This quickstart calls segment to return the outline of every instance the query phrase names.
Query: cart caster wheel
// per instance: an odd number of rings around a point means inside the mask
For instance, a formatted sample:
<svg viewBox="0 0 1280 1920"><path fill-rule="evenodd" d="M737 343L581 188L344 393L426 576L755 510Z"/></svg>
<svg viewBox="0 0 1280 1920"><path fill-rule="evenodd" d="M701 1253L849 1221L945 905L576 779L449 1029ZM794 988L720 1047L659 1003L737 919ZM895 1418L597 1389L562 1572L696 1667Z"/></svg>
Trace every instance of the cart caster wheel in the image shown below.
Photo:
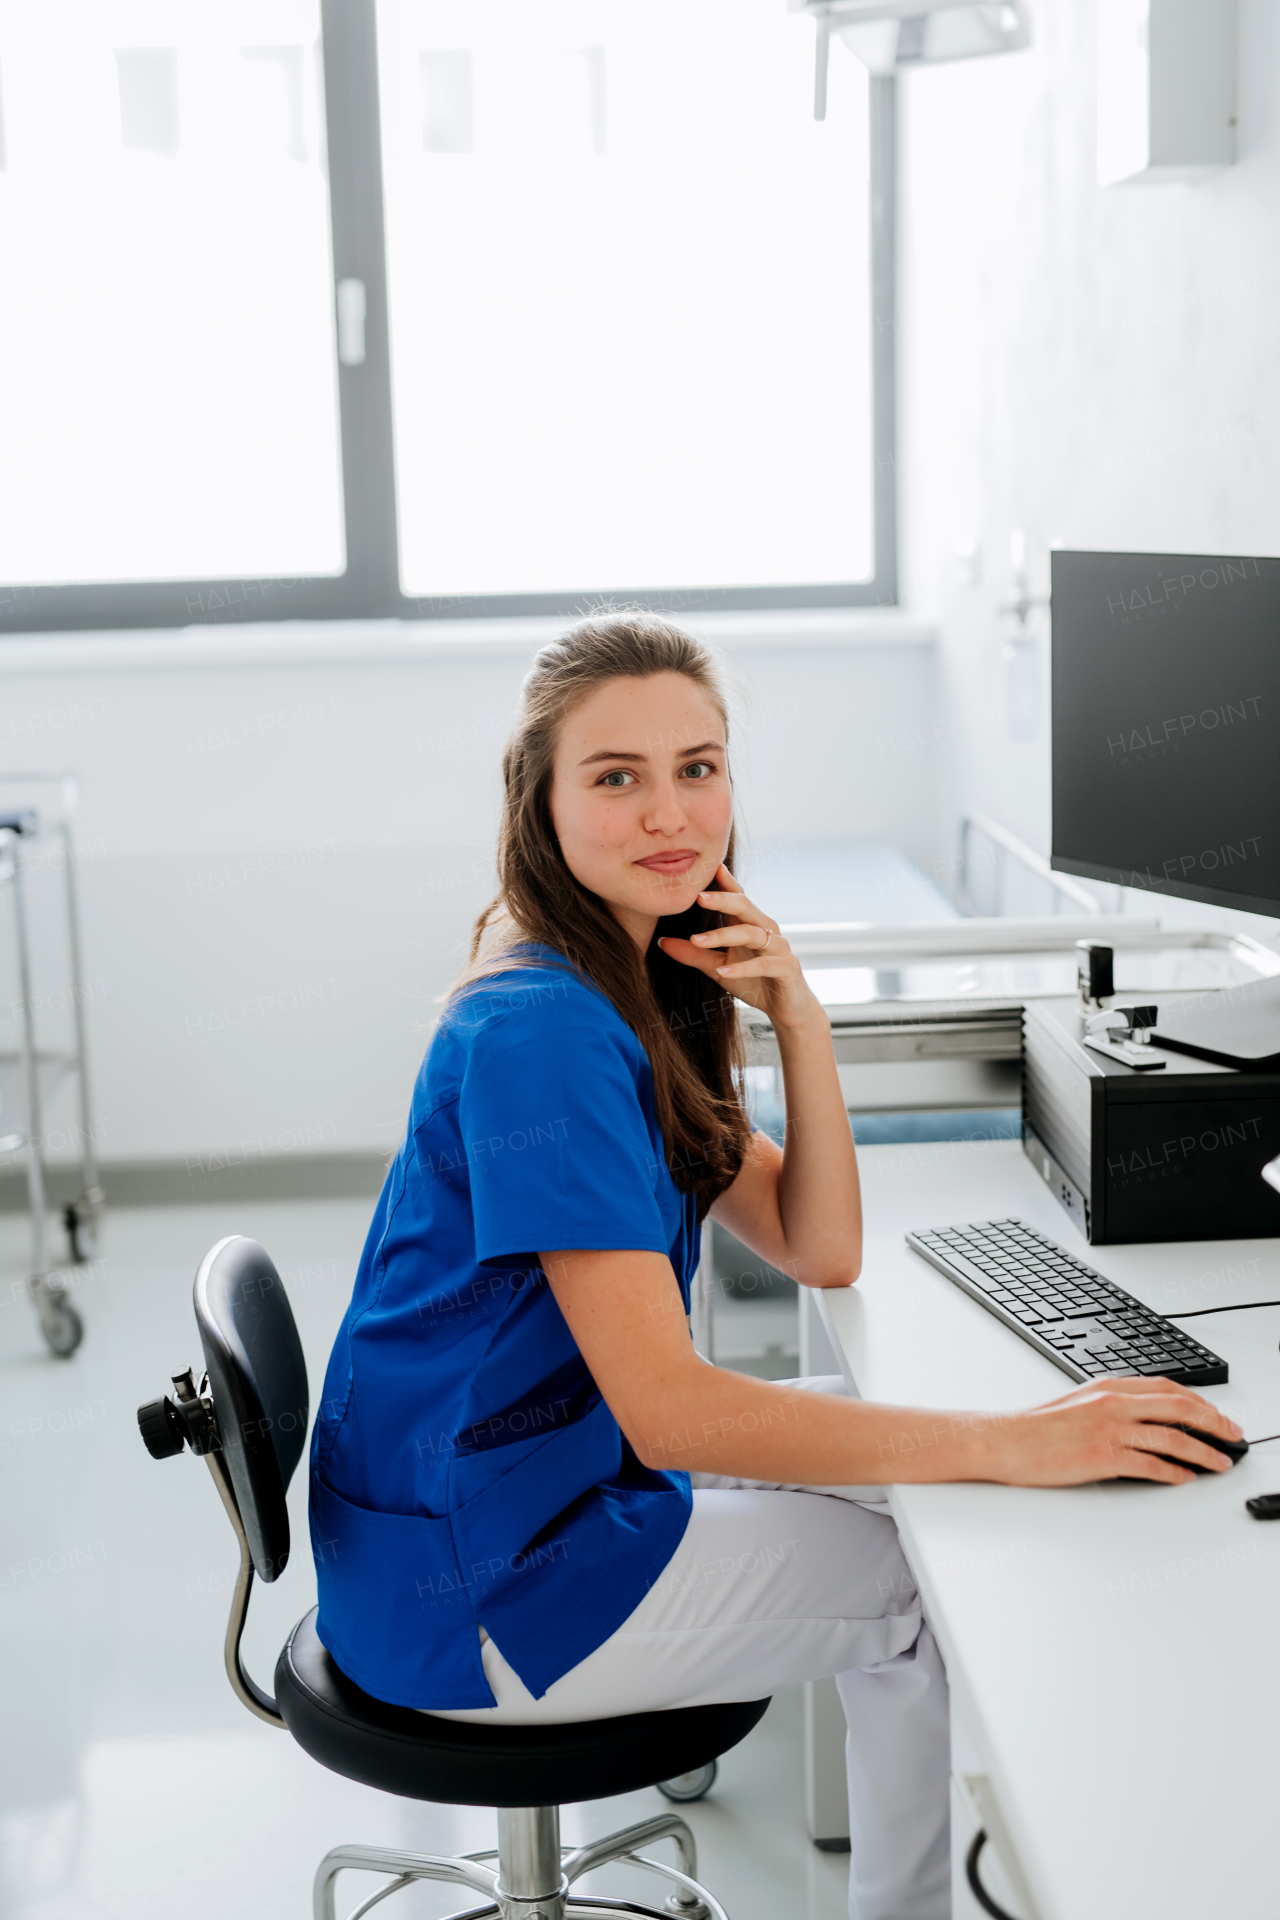
<svg viewBox="0 0 1280 1920"><path fill-rule="evenodd" d="M659 1791L669 1800L676 1803L687 1803L699 1800L709 1792L717 1776L717 1762L713 1760L702 1767L657 1783Z"/></svg>
<svg viewBox="0 0 1280 1920"><path fill-rule="evenodd" d="M83 1324L80 1316L74 1307L63 1301L51 1300L44 1305L41 1312L41 1328L50 1351L57 1357L68 1357L74 1353L83 1340Z"/></svg>
<svg viewBox="0 0 1280 1920"><path fill-rule="evenodd" d="M86 1264L95 1256L97 1240L97 1222L92 1214L79 1208L73 1201L63 1207L62 1217L67 1239L69 1261L74 1264Z"/></svg>

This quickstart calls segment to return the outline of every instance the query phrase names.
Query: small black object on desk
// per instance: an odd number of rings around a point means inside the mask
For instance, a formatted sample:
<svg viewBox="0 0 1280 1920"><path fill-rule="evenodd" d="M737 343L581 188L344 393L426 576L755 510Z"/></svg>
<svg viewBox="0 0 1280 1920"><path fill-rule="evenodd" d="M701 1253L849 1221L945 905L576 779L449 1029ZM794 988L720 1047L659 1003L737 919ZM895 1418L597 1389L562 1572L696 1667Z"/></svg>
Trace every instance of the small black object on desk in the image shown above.
<svg viewBox="0 0 1280 1920"><path fill-rule="evenodd" d="M1108 944L1091 940L1077 941L1079 993L1086 1006L1097 1007L1114 994L1113 948Z"/></svg>

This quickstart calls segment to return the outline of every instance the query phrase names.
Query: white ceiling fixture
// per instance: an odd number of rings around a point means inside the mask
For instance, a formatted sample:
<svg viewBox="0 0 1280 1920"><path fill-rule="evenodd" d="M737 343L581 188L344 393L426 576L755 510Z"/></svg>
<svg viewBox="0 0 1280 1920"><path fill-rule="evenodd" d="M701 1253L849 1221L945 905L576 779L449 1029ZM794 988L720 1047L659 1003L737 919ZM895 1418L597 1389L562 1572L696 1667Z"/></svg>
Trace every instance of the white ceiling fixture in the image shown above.
<svg viewBox="0 0 1280 1920"><path fill-rule="evenodd" d="M1236 0L1105 0L1098 10L1097 41L1098 64L1097 115L1099 184L1106 185L1196 181L1234 163L1236 135Z"/></svg>
<svg viewBox="0 0 1280 1920"><path fill-rule="evenodd" d="M788 10L813 15L817 29L814 119L825 119L829 46L833 32L874 74L885 75L916 66L1014 51L1030 45L1030 21L1025 0L999 0L977 5L971 0L839 0L788 0Z"/></svg>

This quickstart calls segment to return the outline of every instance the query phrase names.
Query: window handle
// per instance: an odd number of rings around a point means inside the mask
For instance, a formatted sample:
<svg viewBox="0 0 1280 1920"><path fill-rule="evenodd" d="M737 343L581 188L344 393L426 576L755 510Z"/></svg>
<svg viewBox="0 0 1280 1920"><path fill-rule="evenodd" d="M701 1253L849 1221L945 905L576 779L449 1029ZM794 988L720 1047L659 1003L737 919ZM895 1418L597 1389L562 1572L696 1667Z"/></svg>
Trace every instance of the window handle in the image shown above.
<svg viewBox="0 0 1280 1920"><path fill-rule="evenodd" d="M365 282L357 278L342 278L336 284L338 356L341 365L352 367L364 365L366 357L365 330L367 303Z"/></svg>

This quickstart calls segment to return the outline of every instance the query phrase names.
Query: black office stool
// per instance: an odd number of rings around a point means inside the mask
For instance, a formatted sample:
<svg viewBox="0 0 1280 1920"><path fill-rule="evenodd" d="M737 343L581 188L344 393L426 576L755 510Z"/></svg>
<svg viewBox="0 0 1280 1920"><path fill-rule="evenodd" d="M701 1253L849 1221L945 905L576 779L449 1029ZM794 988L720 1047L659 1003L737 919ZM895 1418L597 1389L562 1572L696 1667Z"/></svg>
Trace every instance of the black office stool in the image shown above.
<svg viewBox="0 0 1280 1920"><path fill-rule="evenodd" d="M239 1651L254 1573L272 1583L286 1567L290 1546L286 1491L305 1446L309 1409L306 1367L287 1294L267 1253L254 1240L232 1235L213 1246L195 1277L194 1307L207 1373L198 1388L190 1370L173 1378L174 1394L140 1408L137 1421L152 1457L176 1456L187 1445L205 1458L240 1544L241 1562L225 1642L227 1677L244 1706L273 1726L287 1728L307 1753L334 1772L403 1797L497 1809L498 1847L472 1855L445 1857L358 1846L335 1847L320 1864L314 1887L314 1920L335 1920L334 1883L344 1868L380 1872L394 1877L348 1917L357 1920L388 1895L418 1878L454 1882L480 1892L485 1900L452 1920L578 1920L604 1912L693 1920L728 1920L719 1902L698 1883L694 1835L679 1814L661 1814L566 1855L559 1838L559 1805L665 1783L669 1791L691 1794L719 1755L739 1742L763 1716L768 1700L676 1709L589 1722L535 1727L501 1727L452 1722L374 1700L344 1676L317 1638L315 1608L295 1626L276 1664L274 1700L245 1673ZM675 1885L664 1908L568 1893L573 1880L618 1858L655 1871ZM642 1856L636 1850L665 1837L676 1841L680 1870Z"/></svg>

